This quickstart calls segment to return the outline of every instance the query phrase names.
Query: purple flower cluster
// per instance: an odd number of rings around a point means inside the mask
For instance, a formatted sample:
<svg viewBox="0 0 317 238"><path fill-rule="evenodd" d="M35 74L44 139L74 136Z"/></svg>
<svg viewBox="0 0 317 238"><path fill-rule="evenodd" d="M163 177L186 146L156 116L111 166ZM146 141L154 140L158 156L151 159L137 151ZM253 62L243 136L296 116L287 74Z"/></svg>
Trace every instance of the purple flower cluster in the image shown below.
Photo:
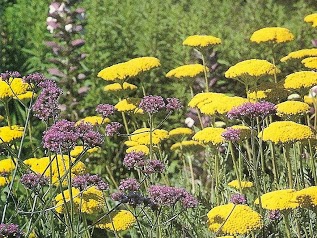
<svg viewBox="0 0 317 238"><path fill-rule="evenodd" d="M106 190L110 187L109 186L99 175L94 175L86 174L84 175L79 175L75 177L74 178L72 181L72 186L81 190L82 191L86 189L91 186L95 186L100 190Z"/></svg>
<svg viewBox="0 0 317 238"><path fill-rule="evenodd" d="M236 142L240 140L241 132L241 130L232 128L228 128L222 133L222 137L227 141Z"/></svg>
<svg viewBox="0 0 317 238"><path fill-rule="evenodd" d="M18 238L23 237L23 234L18 225L10 223L11 224L0 223L0 238L9 238L14 237Z"/></svg>
<svg viewBox="0 0 317 238"><path fill-rule="evenodd" d="M46 80L39 83L38 86L42 88L42 90L36 101L33 106L32 110L33 110L35 116L42 120L46 121L50 118L57 118L59 112L58 99L62 92L62 90L58 87L54 81L50 80ZM39 78L36 79L39 80Z"/></svg>
<svg viewBox="0 0 317 238"><path fill-rule="evenodd" d="M82 141L84 145L91 147L100 146L103 142L103 136L99 132L94 130L94 128L91 124L87 123L81 123L76 126L74 122L71 122L67 120L60 120L50 127L48 130L44 132L43 141L44 147L48 149L53 152L59 153L69 151L74 148L78 140Z"/></svg>
<svg viewBox="0 0 317 238"><path fill-rule="evenodd" d="M165 164L163 163L159 160L153 159L155 160L150 160L146 161L145 165L144 166L143 172L146 174L161 173L165 170Z"/></svg>
<svg viewBox="0 0 317 238"><path fill-rule="evenodd" d="M48 183L48 178L43 176L44 175L32 173L28 173L23 175L22 176L20 180L20 181L26 188L30 189L34 189L38 187L47 185Z"/></svg>
<svg viewBox="0 0 317 238"><path fill-rule="evenodd" d="M197 199L190 194L184 189L183 188L179 188L171 187L163 185L153 185L148 188L148 192L151 199L154 203L160 206L171 206L175 205L179 200L185 209L190 208L197 207L198 203Z"/></svg>
<svg viewBox="0 0 317 238"><path fill-rule="evenodd" d="M236 205L241 204L246 204L247 202L246 197L242 194L236 193L232 195L230 199L230 203L231 202Z"/></svg>
<svg viewBox="0 0 317 238"><path fill-rule="evenodd" d="M134 207L142 205L149 207L153 210L156 210L158 206L149 198L148 197L144 197L141 193L133 191L127 192L127 193L120 191L119 191L112 194L111 197L114 201L117 201L122 203L126 203Z"/></svg>
<svg viewBox="0 0 317 238"><path fill-rule="evenodd" d="M5 72L0 74L0 78L4 81L9 82L9 79L12 78L17 78L21 77L21 74L19 72L15 71L7 71Z"/></svg>
<svg viewBox="0 0 317 238"><path fill-rule="evenodd" d="M180 100L176 98L166 98L167 103L166 106L166 110L169 111L173 111L181 109L183 106Z"/></svg>
<svg viewBox="0 0 317 238"><path fill-rule="evenodd" d="M140 186L139 182L136 179L132 178L127 178L129 179L125 179L120 181L119 190L127 192L128 191L135 191L139 190Z"/></svg>
<svg viewBox="0 0 317 238"><path fill-rule="evenodd" d="M268 214L268 218L273 221L279 220L281 217L281 212L278 210L270 210Z"/></svg>
<svg viewBox="0 0 317 238"><path fill-rule="evenodd" d="M250 118L261 117L263 118L269 115L275 114L276 113L276 109L274 104L270 102L263 101L254 103L250 102L245 103L240 106L234 108L227 113L228 118L231 119L237 119L246 117Z"/></svg>
<svg viewBox="0 0 317 238"><path fill-rule="evenodd" d="M31 84L35 86L41 85L39 84L47 80L45 76L43 74L36 72L37 73L30 74L24 77L23 76L23 81L26 83L30 84L31 86Z"/></svg>
<svg viewBox="0 0 317 238"><path fill-rule="evenodd" d="M110 137L115 135L119 133L120 132L118 132L123 125L121 123L117 122L113 122L109 123L106 127L106 135Z"/></svg>
<svg viewBox="0 0 317 238"><path fill-rule="evenodd" d="M143 110L144 112L151 113L151 114L156 113L160 110L164 109L165 107L165 105L164 98L160 96L156 96L151 95L147 96L144 96L141 100L140 105L139 103L139 108Z"/></svg>
<svg viewBox="0 0 317 238"><path fill-rule="evenodd" d="M99 104L96 108L96 112L103 115L103 117L107 117L113 114L116 110L116 109L113 105L109 104Z"/></svg>
<svg viewBox="0 0 317 238"><path fill-rule="evenodd" d="M124 158L123 163L123 165L129 169L131 169L135 167L143 167L144 165L144 160L145 154L142 152L136 152L132 151L134 152L127 153Z"/></svg>

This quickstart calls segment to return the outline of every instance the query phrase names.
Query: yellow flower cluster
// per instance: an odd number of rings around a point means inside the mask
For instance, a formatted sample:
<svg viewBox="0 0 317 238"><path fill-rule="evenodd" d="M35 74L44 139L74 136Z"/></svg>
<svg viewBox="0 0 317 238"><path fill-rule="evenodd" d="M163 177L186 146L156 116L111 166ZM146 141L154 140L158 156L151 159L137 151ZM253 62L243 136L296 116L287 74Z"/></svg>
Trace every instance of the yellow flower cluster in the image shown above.
<svg viewBox="0 0 317 238"><path fill-rule="evenodd" d="M259 43L264 42L281 43L291 41L294 39L294 35L291 33L289 29L281 27L265 27L254 32L251 37L250 40L253 42Z"/></svg>
<svg viewBox="0 0 317 238"><path fill-rule="evenodd" d="M189 65L184 65L176 68L170 71L166 74L166 77L171 78L183 79L184 78L192 78L197 76L200 74L204 73L205 70L208 71L208 68L200 64L191 64Z"/></svg>
<svg viewBox="0 0 317 238"><path fill-rule="evenodd" d="M266 193L261 196L261 203L263 208L269 210L281 210L281 211L290 209L294 209L298 207L300 205L294 199L296 192L294 189L281 189L283 190L279 190ZM255 204L259 204L259 198L255 199Z"/></svg>
<svg viewBox="0 0 317 238"><path fill-rule="evenodd" d="M248 99L253 102L258 101L264 100L275 103L276 102L286 99L289 93L284 87L283 82L273 83L275 82L265 82L260 84L257 88L249 91L248 94Z"/></svg>
<svg viewBox="0 0 317 238"><path fill-rule="evenodd" d="M20 78L10 78L8 83L4 81L0 78L0 99L12 98L18 95L26 93L26 92L28 88L28 84L23 82L24 81Z"/></svg>
<svg viewBox="0 0 317 238"><path fill-rule="evenodd" d="M210 210L207 215L209 228L211 231L216 232L219 230L219 234L238 235L247 234L251 232L259 229L263 227L263 223L261 215L253 210L247 205L235 205L229 202L229 204L217 206Z"/></svg>
<svg viewBox="0 0 317 238"><path fill-rule="evenodd" d="M226 95L221 93L198 93L192 98L188 104L189 107L193 108L202 106L202 105L212 101L215 100L219 99L220 101L220 98L226 97Z"/></svg>
<svg viewBox="0 0 317 238"><path fill-rule="evenodd" d="M187 140L189 141L184 141L178 142L172 145L170 149L174 151L179 150L186 152L191 152L203 150L206 147L203 144L197 141L191 140Z"/></svg>
<svg viewBox="0 0 317 238"><path fill-rule="evenodd" d="M210 143L215 146L222 145L220 144L224 143L224 138L223 140L222 133L226 130L222 128L207 127L202 130L198 132L193 136L193 140L206 144L208 144Z"/></svg>
<svg viewBox="0 0 317 238"><path fill-rule="evenodd" d="M274 143L290 143L304 140L311 139L315 136L311 128L305 125L303 125L290 121L279 121L271 123L267 128L266 128L261 132L257 135L265 141L271 141Z"/></svg>
<svg viewBox="0 0 317 238"><path fill-rule="evenodd" d="M77 157L83 152L84 148L84 146L75 146L73 150L70 151L71 158L72 157ZM97 147L93 147L95 148L91 148L86 151L86 154L89 154L97 152L100 149Z"/></svg>
<svg viewBox="0 0 317 238"><path fill-rule="evenodd" d="M286 76L284 84L284 87L287 89L301 89L310 88L316 85L317 85L317 72L309 71L299 71Z"/></svg>
<svg viewBox="0 0 317 238"><path fill-rule="evenodd" d="M25 164L29 166L32 171L39 174L43 174L45 176L49 178L52 177L52 183L55 185L59 185L61 182L63 186L67 186L67 177L69 166L69 161L71 158L71 162L75 162L75 158L70 157L66 155L59 155L55 156L50 158L49 157L37 158L31 158L24 161ZM83 163L79 161L72 168L71 172L73 177L84 174L86 171L86 167ZM49 172L52 171L52 173Z"/></svg>
<svg viewBox="0 0 317 238"><path fill-rule="evenodd" d="M31 99L31 98L36 96L36 94L30 91L26 91L25 93L21 94L18 95L14 97L14 99L25 100Z"/></svg>
<svg viewBox="0 0 317 238"><path fill-rule="evenodd" d="M224 95L226 96L221 96L217 98L214 98L214 100L209 100L205 101L202 103L198 104L198 108L199 108L201 112L207 115L214 115L216 114L223 115L227 113L234 108L239 106L243 104L248 101L247 99L240 97L235 96L233 97L228 96Z"/></svg>
<svg viewBox="0 0 317 238"><path fill-rule="evenodd" d="M111 92L115 92L129 90L133 90L137 89L137 86L134 85L126 82L122 83L124 84L116 83L110 84L105 86L104 89L104 91Z"/></svg>
<svg viewBox="0 0 317 238"><path fill-rule="evenodd" d="M18 139L22 137L23 136L23 132L24 128L20 126L16 125L10 127L8 126L0 127L0 144L4 142L4 143L8 143L16 139Z"/></svg>
<svg viewBox="0 0 317 238"><path fill-rule="evenodd" d="M77 125L83 122L85 123L89 123L93 125L98 125L105 124L110 122L110 119L108 118L104 118L100 116L88 116L78 121L76 124Z"/></svg>
<svg viewBox="0 0 317 238"><path fill-rule="evenodd" d="M300 62L307 68L314 69L317 69L317 57L309 57L304 59Z"/></svg>
<svg viewBox="0 0 317 238"><path fill-rule="evenodd" d="M286 101L276 105L277 115L280 116L287 116L298 115L307 113L310 109L310 106L306 103L298 101Z"/></svg>
<svg viewBox="0 0 317 238"><path fill-rule="evenodd" d="M308 187L296 192L295 197L296 201L298 202L300 207L305 208L316 208L317 206L317 186L310 186L312 187Z"/></svg>
<svg viewBox="0 0 317 238"><path fill-rule="evenodd" d="M15 165L14 161L10 158L6 159L0 160L0 174L3 173L9 173L15 169Z"/></svg>
<svg viewBox="0 0 317 238"><path fill-rule="evenodd" d="M135 142L139 145L149 145L150 143L150 129L148 128L140 128L142 129L138 129L133 132L130 138L131 141ZM161 129L157 129L152 132L152 143L156 145L157 144L158 144L163 140L168 138L168 132L165 130Z"/></svg>
<svg viewBox="0 0 317 238"><path fill-rule="evenodd" d="M0 177L0 187L6 186L9 182L8 178L1 176Z"/></svg>
<svg viewBox="0 0 317 238"><path fill-rule="evenodd" d="M105 205L105 203L102 191L98 189L94 186L88 188L82 192L80 192L80 190L76 188L72 188L72 198L74 210L77 213L81 212L83 213L90 214L94 214L98 213L102 210ZM68 189L67 189L55 197L56 206L55 210L59 213L65 213L66 211L65 200L68 205L68 209L69 209L71 200L70 194Z"/></svg>
<svg viewBox="0 0 317 238"><path fill-rule="evenodd" d="M317 13L312 13L314 14L310 14L306 16L305 15L304 21L308 23L312 23L313 28L314 27L317 27Z"/></svg>
<svg viewBox="0 0 317 238"><path fill-rule="evenodd" d="M100 71L97 76L107 81L123 81L130 77L134 77L140 74L141 73L160 66L160 62L157 58L153 57L139 57L141 58L136 58L131 60L108 67Z"/></svg>
<svg viewBox="0 0 317 238"><path fill-rule="evenodd" d="M139 99L133 98L127 98L129 99L124 99L118 102L115 106L116 109L120 112L127 112L132 111L138 108L137 107L137 106L139 102Z"/></svg>
<svg viewBox="0 0 317 238"><path fill-rule="evenodd" d="M239 185L239 181L238 180L234 180L230 182L229 181L228 186L232 187L236 189L240 189L240 188L240 184L242 189L249 188L253 187L253 183L249 181L242 181L241 180Z"/></svg>
<svg viewBox="0 0 317 238"><path fill-rule="evenodd" d="M183 45L195 47L205 47L217 45L221 44L221 39L213 36L207 35L193 35L188 37L183 41Z"/></svg>
<svg viewBox="0 0 317 238"><path fill-rule="evenodd" d="M303 49L295 51L290 53L286 56L280 59L282 60L279 61L284 62L285 62L291 59L299 59L307 57L317 56L317 49L315 48L311 48L313 49Z"/></svg>
<svg viewBox="0 0 317 238"><path fill-rule="evenodd" d="M149 153L149 148L145 145L134 145L136 146L129 147L126 151L126 153L135 152L141 152L145 154L146 155L150 154Z"/></svg>
<svg viewBox="0 0 317 238"><path fill-rule="evenodd" d="M280 70L275 66L269 62L265 60L253 59L249 59L251 60L246 60L238 63L235 65L230 67L225 73L225 77L230 78L238 78L253 77L258 78L264 76L270 75L274 75L276 73L280 73Z"/></svg>
<svg viewBox="0 0 317 238"><path fill-rule="evenodd" d="M114 212L100 221L96 226L97 227L103 229L108 229L114 231L123 231L128 229L133 226L136 222L136 218L134 216L130 211L126 210L121 210Z"/></svg>
<svg viewBox="0 0 317 238"><path fill-rule="evenodd" d="M182 137L180 136L192 135L194 133L192 129L188 128L180 127L179 128L171 129L173 130L169 131L169 135L170 139L172 137L180 137L178 136Z"/></svg>

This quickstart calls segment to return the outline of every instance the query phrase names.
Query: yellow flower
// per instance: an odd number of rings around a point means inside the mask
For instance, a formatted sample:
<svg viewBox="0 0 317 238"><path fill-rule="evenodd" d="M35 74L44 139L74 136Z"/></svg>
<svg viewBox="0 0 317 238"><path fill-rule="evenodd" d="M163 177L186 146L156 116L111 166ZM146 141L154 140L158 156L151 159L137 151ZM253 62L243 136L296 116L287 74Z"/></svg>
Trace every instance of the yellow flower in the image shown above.
<svg viewBox="0 0 317 238"><path fill-rule="evenodd" d="M193 140L195 140L202 143L207 144L211 143L212 145L217 146L222 144L223 142L224 144L224 138L223 140L222 133L226 130L222 128L207 127L202 130L198 132L193 136Z"/></svg>
<svg viewBox="0 0 317 238"><path fill-rule="evenodd" d="M84 147L82 146L75 146L73 150L70 151L71 158L72 157L76 157L80 155L83 151ZM86 154L90 154L98 151L100 149L97 147L93 147L95 148L91 148L86 151Z"/></svg>
<svg viewBox="0 0 317 238"><path fill-rule="evenodd" d="M316 101L317 99L311 96L304 96L304 102L310 105L313 105L314 101Z"/></svg>
<svg viewBox="0 0 317 238"><path fill-rule="evenodd" d="M286 56L280 59L282 60L279 61L284 62L285 62L291 59L299 59L307 57L316 56L317 56L317 49L315 48L311 48L313 49L303 49L295 51L290 53Z"/></svg>
<svg viewBox="0 0 317 238"><path fill-rule="evenodd" d="M188 37L183 41L183 45L195 47L204 47L213 46L221 44L221 39L213 36L207 35L193 35Z"/></svg>
<svg viewBox="0 0 317 238"><path fill-rule="evenodd" d="M6 159L0 160L0 174L5 173L9 173L15 169L15 165L14 161L10 158Z"/></svg>
<svg viewBox="0 0 317 238"><path fill-rule="evenodd" d="M104 118L100 116L90 116L86 117L82 119L77 122L76 121L76 125L77 125L83 122L85 123L89 123L93 125L98 125L105 124L110 122L110 119L108 118Z"/></svg>
<svg viewBox="0 0 317 238"><path fill-rule="evenodd" d="M308 23L312 23L313 28L314 27L317 27L317 13L312 13L314 14L310 14L306 16L305 15L304 21Z"/></svg>
<svg viewBox="0 0 317 238"><path fill-rule="evenodd" d="M256 83L257 79L264 76L273 75L276 73L280 73L280 70L275 66L269 62L265 60L253 59L249 59L251 60L246 60L238 63L235 65L230 67L225 73L225 77L227 78L231 78L238 79L244 83L245 84L251 85L255 83Z"/></svg>
<svg viewBox="0 0 317 238"><path fill-rule="evenodd" d="M214 100L215 100L219 99L223 97L228 97L224 94L220 93L198 93L192 98L188 104L189 107L193 108L197 107L201 107L201 106Z"/></svg>
<svg viewBox="0 0 317 238"><path fill-rule="evenodd" d="M317 72L309 71L299 71L301 72L296 72L289 75L285 77L284 87L287 89L303 89L310 88L316 85L317 85Z"/></svg>
<svg viewBox="0 0 317 238"><path fill-rule="evenodd" d="M263 223L262 218L260 214L252 210L249 206L240 204L236 205L229 203L229 204L217 206L210 210L207 215L209 228L212 231L217 233L218 229L220 234L237 235L247 234L251 232L259 229L263 227Z"/></svg>
<svg viewBox="0 0 317 238"><path fill-rule="evenodd" d="M4 81L0 78L0 99L12 98L16 96L17 95L24 94L27 90L28 88L28 84L23 82L24 81L20 78L10 78L8 83Z"/></svg>
<svg viewBox="0 0 317 238"><path fill-rule="evenodd" d="M274 122L272 123L266 128L261 132L257 135L265 141L271 141L274 143L290 143L304 140L311 139L315 136L311 128L307 126L303 125L290 121L277 121L279 122Z"/></svg>
<svg viewBox="0 0 317 238"><path fill-rule="evenodd" d="M146 155L150 154L149 153L149 148L145 145L137 145L135 146L129 147L126 151L126 153L129 153L134 151L135 152L142 152Z"/></svg>
<svg viewBox="0 0 317 238"><path fill-rule="evenodd" d="M137 86L134 85L126 82L122 83L124 84L116 83L110 84L105 86L104 89L104 91L116 92L120 91L129 90L133 90L137 89Z"/></svg>
<svg viewBox="0 0 317 238"><path fill-rule="evenodd" d="M138 129L131 134L130 140L135 142L139 144L140 145L149 145L150 143L150 129L148 128L140 128L142 129ZM152 132L152 143L156 145L157 144L158 144L163 140L168 138L168 132L165 130L161 129L157 129Z"/></svg>
<svg viewBox="0 0 317 238"><path fill-rule="evenodd" d="M125 141L124 144L129 147L138 146L139 145L138 142L129 140L130 141Z"/></svg>
<svg viewBox="0 0 317 238"><path fill-rule="evenodd" d="M317 57L309 57L304 59L300 62L307 68L314 69L317 69Z"/></svg>
<svg viewBox="0 0 317 238"><path fill-rule="evenodd" d="M9 182L8 178L1 176L0 177L0 187L2 187L6 186Z"/></svg>
<svg viewBox="0 0 317 238"><path fill-rule="evenodd" d="M246 98L238 97L221 96L217 98L208 103L198 104L198 108L199 108L201 112L207 115L213 115L218 114L223 115L227 113L235 107L237 107L249 101Z"/></svg>
<svg viewBox="0 0 317 238"><path fill-rule="evenodd" d="M179 127L180 128L171 129L173 130L169 131L169 137L176 137L180 136L191 135L193 134L193 130L189 128Z"/></svg>
<svg viewBox="0 0 317 238"><path fill-rule="evenodd" d="M189 141L184 141L178 142L172 145L170 149L174 151L179 150L181 150L185 152L193 152L202 150L206 147L203 144L197 141L191 140L187 140Z"/></svg>
<svg viewBox="0 0 317 238"><path fill-rule="evenodd" d="M277 114L278 116L282 116L289 115L289 116L294 115L304 114L308 112L310 110L310 106L306 103L298 101L287 101L276 105Z"/></svg>
<svg viewBox="0 0 317 238"><path fill-rule="evenodd" d="M297 202L298 202L300 207L307 208L313 208L317 207L317 186L310 186L312 187L308 187L296 192L295 194L295 198Z"/></svg>
<svg viewBox="0 0 317 238"><path fill-rule="evenodd" d="M100 221L96 226L96 227L103 229L108 229L114 231L122 231L126 230L130 228L136 223L136 219L132 213L130 211L126 210L121 210L114 212Z"/></svg>
<svg viewBox="0 0 317 238"><path fill-rule="evenodd" d="M94 186L88 188L82 192L80 192L80 190L76 188L72 188L72 197L74 209L74 212L78 213L81 212L88 214L96 214L100 213L100 212L105 205L105 203L102 191L101 191ZM65 213L65 205L63 197L64 196L66 203L70 203L71 199L70 194L68 189L64 191L63 192L63 196L62 193L58 194L55 198L56 203L56 207L55 210L59 213Z"/></svg>
<svg viewBox="0 0 317 238"><path fill-rule="evenodd" d="M250 40L253 42L259 43L264 42L281 43L291 41L294 39L294 35L291 33L289 29L280 27L265 27L254 32L251 37Z"/></svg>
<svg viewBox="0 0 317 238"><path fill-rule="evenodd" d="M176 68L170 71L166 74L166 77L171 78L176 78L180 79L187 78L192 78L197 76L200 74L204 73L204 70L208 71L208 68L200 64L192 64L188 65L184 65Z"/></svg>
<svg viewBox="0 0 317 238"><path fill-rule="evenodd" d="M4 143L8 143L16 139L18 139L22 137L23 136L23 132L24 128L20 126L16 125L10 127L8 126L0 127L0 144L4 142Z"/></svg>
<svg viewBox="0 0 317 238"><path fill-rule="evenodd" d="M123 112L131 111L136 109L139 102L139 99L131 98L126 99L122 100L115 105L115 107L118 111Z"/></svg>
<svg viewBox="0 0 317 238"><path fill-rule="evenodd" d="M107 81L123 81L130 77L134 77L141 73L160 66L160 62L157 58L153 57L139 57L141 58L136 58L123 63L116 64L106 68L100 71L97 76Z"/></svg>
<svg viewBox="0 0 317 238"><path fill-rule="evenodd" d="M36 173L41 174L49 178L52 177L52 183L55 185L59 185L60 183L64 186L68 185L67 184L67 178L69 166L69 161L71 158L71 162L75 162L76 159L68 156L66 155L58 155L55 157L56 156L49 158L50 157L37 158L33 158L25 160L24 163L27 165L29 165L31 170ZM81 175L86 173L86 167L83 163L79 161L74 165L72 167L71 173L73 178L77 175ZM49 172L52 171L52 174Z"/></svg>
<svg viewBox="0 0 317 238"><path fill-rule="evenodd" d="M14 97L14 99L25 100L33 98L37 95L36 94L30 91L26 91L25 93L17 95L18 96Z"/></svg>
<svg viewBox="0 0 317 238"><path fill-rule="evenodd" d="M294 197L296 193L297 192L293 189L281 189L283 190L279 190L266 193L261 196L261 203L263 208L269 210L281 210L281 211L290 209L294 209L298 207L299 206L298 202L294 201ZM255 204L259 204L259 200L258 197L255 201Z"/></svg>
<svg viewBox="0 0 317 238"><path fill-rule="evenodd" d="M284 87L282 82L275 83L273 82L265 82L261 84L257 87L258 88L249 91L247 96L250 101L253 102L259 101L263 100L275 103L283 100L286 99L289 93Z"/></svg>
<svg viewBox="0 0 317 238"><path fill-rule="evenodd" d="M244 189L253 187L253 183L249 181L241 181L241 183L239 185L239 181L238 180L234 180L230 182L229 181L228 186L232 187L236 189L240 189L240 185L241 184L241 188Z"/></svg>

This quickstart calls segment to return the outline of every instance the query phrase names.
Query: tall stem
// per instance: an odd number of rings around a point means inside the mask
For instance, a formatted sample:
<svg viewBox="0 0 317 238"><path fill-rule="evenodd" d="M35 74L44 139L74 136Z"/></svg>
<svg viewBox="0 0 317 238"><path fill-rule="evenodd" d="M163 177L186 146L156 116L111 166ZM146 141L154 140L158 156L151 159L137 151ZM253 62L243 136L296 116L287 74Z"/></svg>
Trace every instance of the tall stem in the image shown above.
<svg viewBox="0 0 317 238"><path fill-rule="evenodd" d="M289 145L285 145L283 148L283 152L285 161L287 165L288 181L289 188L293 188L293 184L292 171L292 166L290 157L289 153L290 151L290 147Z"/></svg>
<svg viewBox="0 0 317 238"><path fill-rule="evenodd" d="M206 88L205 91L208 92L209 92L209 84L207 74L207 68L204 56L202 52L201 51L203 66L204 66L204 70L205 84Z"/></svg>

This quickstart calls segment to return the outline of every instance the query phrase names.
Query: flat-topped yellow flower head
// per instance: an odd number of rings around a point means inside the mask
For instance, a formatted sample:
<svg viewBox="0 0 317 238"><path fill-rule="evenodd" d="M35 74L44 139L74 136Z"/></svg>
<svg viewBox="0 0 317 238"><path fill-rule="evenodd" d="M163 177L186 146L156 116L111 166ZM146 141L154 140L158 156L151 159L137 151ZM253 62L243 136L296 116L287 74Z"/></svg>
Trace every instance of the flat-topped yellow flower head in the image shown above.
<svg viewBox="0 0 317 238"><path fill-rule="evenodd" d="M105 90L103 91L110 92L118 92L132 90L130 91L137 89L137 86L134 85L126 82L123 82L123 84L117 83L115 83L107 85L103 88Z"/></svg>
<svg viewBox="0 0 317 238"><path fill-rule="evenodd" d="M308 23L312 23L313 28L314 27L317 27L317 13L312 13L314 14L310 14L306 16L305 15L304 21Z"/></svg>
<svg viewBox="0 0 317 238"><path fill-rule="evenodd" d="M184 141L178 142L172 145L170 149L173 151L177 151L179 150L185 152L193 152L200 151L204 149L205 149L205 145L200 142L192 140L186 140Z"/></svg>
<svg viewBox="0 0 317 238"><path fill-rule="evenodd" d="M297 202L298 202L300 207L305 208L311 209L312 208L316 208L317 206L317 186L310 186L312 187L308 187L296 192L295 194L295 198Z"/></svg>
<svg viewBox="0 0 317 238"><path fill-rule="evenodd" d="M299 71L286 76L284 83L284 87L287 89L299 90L306 89L310 88L316 85L317 85L317 72L311 71Z"/></svg>
<svg viewBox="0 0 317 238"><path fill-rule="evenodd" d="M249 206L240 204L236 205L229 203L229 204L217 206L211 209L207 214L208 220L209 229L214 232L218 232L222 235L240 235L247 234L251 232L259 229L263 227L263 221L261 215L255 211L250 208Z"/></svg>
<svg viewBox="0 0 317 238"><path fill-rule="evenodd" d="M221 44L221 39L213 36L207 35L193 35L188 37L183 41L183 45L187 46L198 47L206 47L213 46Z"/></svg>
<svg viewBox="0 0 317 238"><path fill-rule="evenodd" d="M228 97L224 94L220 93L215 93L209 92L207 93L199 93L197 94L192 98L188 104L189 107L193 108L197 107L201 107L201 106L214 100L216 100L223 97Z"/></svg>
<svg viewBox="0 0 317 238"><path fill-rule="evenodd" d="M226 130L222 128L207 127L202 130L198 132L193 136L193 140L206 144L211 144L215 146L222 145L220 144L224 143L224 138L222 137L222 133Z"/></svg>
<svg viewBox="0 0 317 238"><path fill-rule="evenodd" d="M310 49L303 49L295 51L294 51L290 53L286 56L280 59L282 60L279 61L284 62L285 62L292 59L301 59L307 57L317 56L317 48L314 48Z"/></svg>
<svg viewBox="0 0 317 238"><path fill-rule="evenodd" d="M314 133L311 128L305 125L299 124L292 121L279 121L271 123L267 128L266 128L261 132L257 135L265 141L271 141L274 143L281 143L283 144L288 143L292 143L298 141L308 140L314 138Z"/></svg>
<svg viewBox="0 0 317 238"><path fill-rule="evenodd" d="M255 88L249 90L247 97L252 102L263 101L263 100L274 103L285 100L288 96L289 95L289 91L288 90L284 88L284 82L281 81L276 83L274 82L264 82Z"/></svg>
<svg viewBox="0 0 317 238"><path fill-rule="evenodd" d="M95 226L101 229L106 229L114 231L122 231L126 230L130 228L136 223L136 219L132 213L130 211L126 210L120 210L112 213L108 216L107 216L99 222L97 222L99 223Z"/></svg>
<svg viewBox="0 0 317 238"><path fill-rule="evenodd" d="M135 110L137 108L137 104L138 106L140 100L135 98L126 98L128 99L124 99L118 102L115 106L116 109L120 112L127 112Z"/></svg>
<svg viewBox="0 0 317 238"><path fill-rule="evenodd" d="M240 181L239 183L239 180L234 180L230 182L229 181L228 186L229 186L238 190L241 188L242 189L250 188L253 187L253 182L247 181Z"/></svg>
<svg viewBox="0 0 317 238"><path fill-rule="evenodd" d="M137 143L139 145L148 145L151 143L150 138L150 129L148 128L142 128L134 131L131 135L130 140ZM161 129L157 129L152 132L152 143L156 145L157 144L158 144L163 140L168 138L168 132L165 130Z"/></svg>
<svg viewBox="0 0 317 238"><path fill-rule="evenodd" d="M76 125L79 125L81 123L89 123L93 125L98 125L105 124L110 122L110 119L108 118L104 118L100 116L88 116L84 118L79 120L80 121L76 122Z"/></svg>
<svg viewBox="0 0 317 238"><path fill-rule="evenodd" d="M291 116L305 114L310 110L310 106L306 103L298 101L286 101L276 105L277 115L280 116Z"/></svg>
<svg viewBox="0 0 317 238"><path fill-rule="evenodd" d="M317 57L309 57L304 59L301 61L302 65L303 63L305 67L311 69L317 69Z"/></svg>
<svg viewBox="0 0 317 238"><path fill-rule="evenodd" d="M0 160L0 174L7 174L14 170L15 168L15 163L17 162L15 162L10 158L6 159L4 159Z"/></svg>
<svg viewBox="0 0 317 238"><path fill-rule="evenodd" d="M294 35L291 33L289 29L281 27L265 27L254 32L251 37L250 40L253 42L260 43L265 42L278 43L282 43L291 41L294 39Z"/></svg>
<svg viewBox="0 0 317 238"><path fill-rule="evenodd" d="M166 77L171 78L183 79L186 78L193 78L205 72L203 71L208 71L208 68L200 64L190 64L188 65L184 65L176 68L170 71L166 74Z"/></svg>
<svg viewBox="0 0 317 238"><path fill-rule="evenodd" d="M12 98L19 95L26 93L28 89L29 86L26 82L25 84L21 78L11 78L7 81L5 81L0 78L0 99Z"/></svg>
<svg viewBox="0 0 317 238"><path fill-rule="evenodd" d="M20 126L16 125L12 126L8 126L0 127L0 144L3 143L8 143L16 139L22 138L23 134L23 132L24 128Z"/></svg>

